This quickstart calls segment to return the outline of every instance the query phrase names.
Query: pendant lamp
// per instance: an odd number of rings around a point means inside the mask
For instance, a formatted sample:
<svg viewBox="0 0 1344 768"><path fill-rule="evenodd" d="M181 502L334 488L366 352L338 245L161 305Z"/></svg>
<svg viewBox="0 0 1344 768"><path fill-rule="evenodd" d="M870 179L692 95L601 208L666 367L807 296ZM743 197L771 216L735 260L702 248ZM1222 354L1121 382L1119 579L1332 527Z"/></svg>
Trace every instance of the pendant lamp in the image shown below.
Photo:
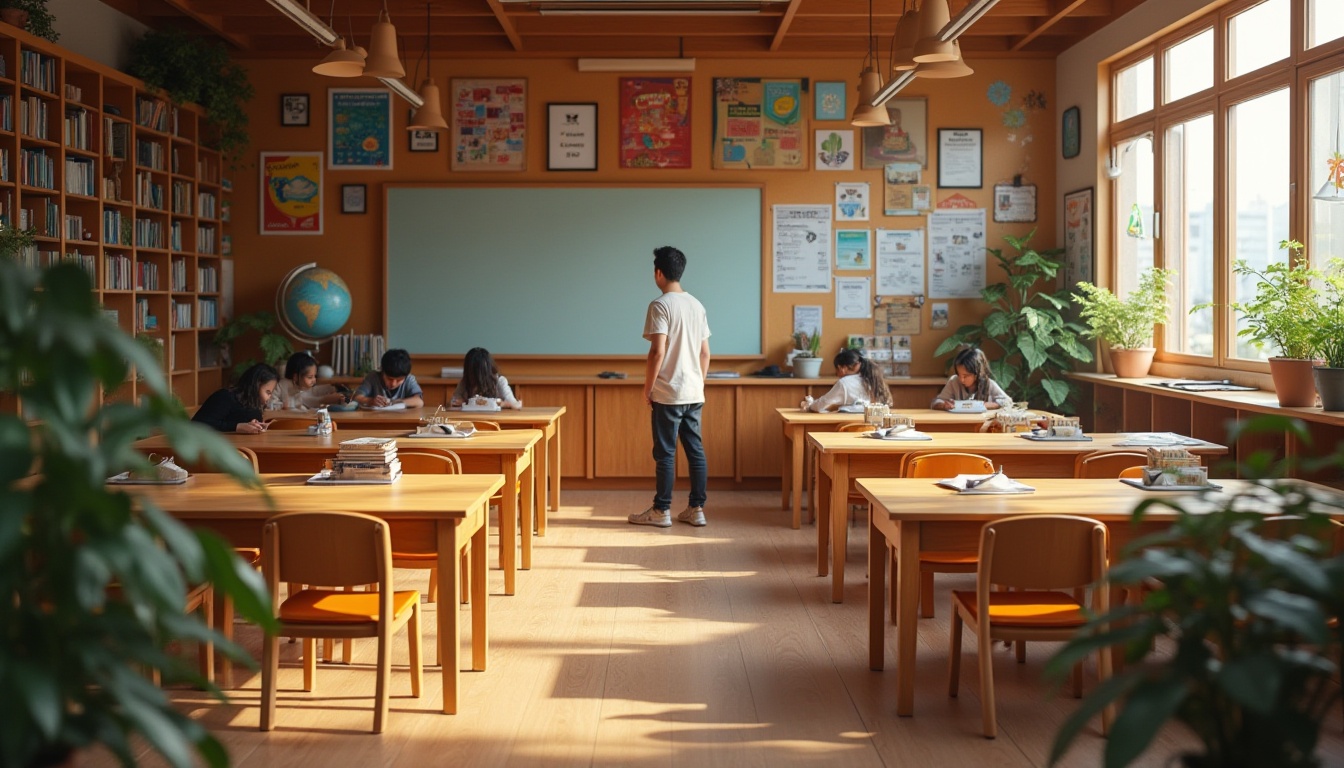
<svg viewBox="0 0 1344 768"><path fill-rule="evenodd" d="M390 19L384 2L384 8L380 11L378 19L372 28L369 54L365 62L364 75L381 78L401 78L405 76L405 70L401 63L397 48L396 30Z"/></svg>
<svg viewBox="0 0 1344 768"><path fill-rule="evenodd" d="M347 50L344 38L339 38L334 49L320 62L312 68L313 72L322 76L347 78L352 77L358 77L365 74L365 59L353 50Z"/></svg>
<svg viewBox="0 0 1344 768"><path fill-rule="evenodd" d="M430 32L430 5L426 3L426 29L425 56L427 65L426 76L420 87L419 94L423 102L422 106L416 110L407 126L408 130L446 130L448 125L441 111L441 101L439 89L432 77L432 54Z"/></svg>
<svg viewBox="0 0 1344 768"><path fill-rule="evenodd" d="M875 96L882 88L882 79L875 67L878 61L873 33L873 19L872 0L869 0L869 25L868 48L858 86L858 98L850 122L855 127L885 126L891 123L885 107L872 105Z"/></svg>
<svg viewBox="0 0 1344 768"><path fill-rule="evenodd" d="M914 60L914 48L918 38L919 28L919 14L916 9L912 8L904 11L899 21L895 35L895 45L892 57L892 67L894 71L904 71L914 69L917 64Z"/></svg>
<svg viewBox="0 0 1344 768"><path fill-rule="evenodd" d="M948 79L969 76L975 72L962 59L959 41L953 41L952 45L956 54L956 59L951 61L942 61L918 64L914 71L915 76L923 78L929 78Z"/></svg>
<svg viewBox="0 0 1344 768"><path fill-rule="evenodd" d="M950 21L950 13L947 0L924 0L919 17L919 30L918 41L914 48L914 62L927 63L942 61L951 61L956 58L951 41L945 42L939 39L940 34Z"/></svg>

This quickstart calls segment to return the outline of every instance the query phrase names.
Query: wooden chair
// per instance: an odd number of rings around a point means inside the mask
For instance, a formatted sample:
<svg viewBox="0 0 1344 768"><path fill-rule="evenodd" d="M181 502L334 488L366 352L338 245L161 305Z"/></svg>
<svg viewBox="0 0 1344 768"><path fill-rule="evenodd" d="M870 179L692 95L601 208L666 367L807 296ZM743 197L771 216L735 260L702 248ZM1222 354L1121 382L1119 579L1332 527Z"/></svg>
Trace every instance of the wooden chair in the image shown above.
<svg viewBox="0 0 1344 768"><path fill-rule="evenodd" d="M490 421L480 421L472 420L471 422L476 430L481 431L501 431L502 427L498 422Z"/></svg>
<svg viewBox="0 0 1344 768"><path fill-rule="evenodd" d="M1121 470L1119 474L1119 479L1142 479L1144 475L1146 465L1140 465L1128 467Z"/></svg>
<svg viewBox="0 0 1344 768"><path fill-rule="evenodd" d="M988 458L976 454L949 452L913 454L906 461L902 473L902 477L925 478L946 478L961 474L991 473L995 471L992 463ZM976 570L978 559L974 553L947 551L920 551L920 604L921 616L931 618L935 616L934 595L934 573L972 573Z"/></svg>
<svg viewBox="0 0 1344 768"><path fill-rule="evenodd" d="M412 696L420 697L423 679L419 594L416 590L394 591L390 537L387 522L368 515L337 512L292 512L271 517L263 528L263 568L279 624L279 633L266 636L263 646L261 731L270 731L274 726L279 665L278 637L282 635L304 637L304 690L312 691L315 673L315 638L377 637L378 641L373 733L381 733L387 715L391 636L408 623ZM281 602L277 593L281 581L311 585ZM340 592L330 588L371 583L379 585L374 592Z"/></svg>
<svg viewBox="0 0 1344 768"><path fill-rule="evenodd" d="M259 460L255 451L247 447L240 447L236 447L237 452L250 463L254 473L259 473Z"/></svg>
<svg viewBox="0 0 1344 768"><path fill-rule="evenodd" d="M293 418L276 418L272 420L268 429L271 430L306 430L311 426L317 423L315 415L313 419ZM338 429L337 423L333 420L331 425L333 431Z"/></svg>
<svg viewBox="0 0 1344 768"><path fill-rule="evenodd" d="M221 602L218 631L229 641L233 641L234 605L232 599L224 596ZM217 660L219 686L224 689L232 689L232 661L226 656L220 655ZM260 569L261 548L244 547L246 548L235 548L235 554L246 564ZM237 452L250 462L254 474L259 472L259 463L257 455L252 449L245 447L236 447Z"/></svg>
<svg viewBox="0 0 1344 768"><path fill-rule="evenodd" d="M1014 641L1037 640L1064 642L1089 621L1080 591L1104 578L1107 568L1107 529L1100 522L1084 517L1061 515L1027 515L1002 519L985 525L982 530L975 592L954 590L951 599L953 612L950 636L949 697L958 696L963 621L977 636L984 736L993 739L997 733L991 649L995 640ZM1099 616L1109 610L1109 589L1092 589L1091 612ZM1099 652L1098 671L1101 682L1110 677L1110 649ZM1074 696L1081 697L1081 664L1074 668ZM1103 712L1103 733L1109 730L1110 708ZM992 584L1017 589L1011 592L990 589Z"/></svg>
<svg viewBox="0 0 1344 768"><path fill-rule="evenodd" d="M1073 477L1078 478L1102 479L1133 476L1123 475L1122 472L1136 465L1147 465L1147 454L1135 452L1099 452L1080 454L1075 460Z"/></svg>
<svg viewBox="0 0 1344 768"><path fill-rule="evenodd" d="M419 452L398 451L398 456L402 465L402 472L410 474L462 474L460 457L455 453L435 454ZM437 603L438 591L437 553L401 553L393 551L393 566L397 568L430 570L430 579L427 601L431 603ZM463 550L460 568L463 587L461 591L463 604L469 602L469 582L470 574L468 554L471 548L469 544Z"/></svg>

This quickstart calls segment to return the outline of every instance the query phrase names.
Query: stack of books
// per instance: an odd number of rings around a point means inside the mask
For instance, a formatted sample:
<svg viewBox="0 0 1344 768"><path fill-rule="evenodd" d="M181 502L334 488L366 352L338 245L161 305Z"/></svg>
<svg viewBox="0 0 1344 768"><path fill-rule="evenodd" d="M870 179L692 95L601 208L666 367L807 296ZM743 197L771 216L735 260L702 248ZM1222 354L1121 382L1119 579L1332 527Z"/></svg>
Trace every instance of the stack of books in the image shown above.
<svg viewBox="0 0 1344 768"><path fill-rule="evenodd" d="M397 444L395 438L362 437L341 442L337 457L332 464L331 479L346 481L354 480L391 482L401 475L401 465L397 455Z"/></svg>
<svg viewBox="0 0 1344 768"><path fill-rule="evenodd" d="M1208 485L1208 469L1201 465L1201 459L1183 448L1151 448L1147 449L1148 461L1144 471L1144 484L1151 486L1189 486L1202 487Z"/></svg>

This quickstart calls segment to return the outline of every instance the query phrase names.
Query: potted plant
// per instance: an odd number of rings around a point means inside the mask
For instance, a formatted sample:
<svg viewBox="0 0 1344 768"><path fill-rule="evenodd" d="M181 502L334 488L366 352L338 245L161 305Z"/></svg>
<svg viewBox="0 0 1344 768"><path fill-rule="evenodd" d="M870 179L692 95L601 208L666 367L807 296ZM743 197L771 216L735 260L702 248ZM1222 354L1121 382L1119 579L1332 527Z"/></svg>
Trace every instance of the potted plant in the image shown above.
<svg viewBox="0 0 1344 768"><path fill-rule="evenodd" d="M132 75L141 79L152 91L163 90L177 103L195 103L201 106L217 134L219 150L227 157L234 160L248 144L246 103L255 95L245 69L231 60L227 49L222 43L190 35L178 29L168 28L148 32L133 45L128 70Z"/></svg>
<svg viewBox="0 0 1344 768"><path fill-rule="evenodd" d="M234 341L254 331L260 334L258 343L262 356L261 361L275 366L288 358L293 352L293 347L289 339L277 331L278 324L274 313L267 311L259 311L235 317L222 324L214 336L213 343L227 354L231 351L231 346ZM257 359L249 357L235 364L232 370L235 378L248 368L257 363Z"/></svg>
<svg viewBox="0 0 1344 768"><path fill-rule="evenodd" d="M47 0L0 0L0 21L25 30L36 36L55 43L59 38L59 33L54 30L54 16L47 7Z"/></svg>
<svg viewBox="0 0 1344 768"><path fill-rule="evenodd" d="M1253 279L1256 285L1254 299L1230 305L1241 315L1244 326L1237 334L1258 346L1271 345L1279 354L1268 359L1271 375L1279 404L1285 407L1309 407L1315 404L1316 393L1311 372L1316 357L1313 338L1318 307L1318 293L1312 282L1320 280L1321 274L1299 258L1304 245L1294 240L1280 241L1280 248L1291 251L1288 261L1271 263L1263 270L1256 269L1241 259L1234 264L1235 275ZM1209 305L1202 305L1191 311L1202 309Z"/></svg>
<svg viewBox="0 0 1344 768"><path fill-rule="evenodd" d="M804 331L794 332L793 337L795 347L791 359L791 364L797 377L813 379L819 378L822 361L819 355L821 340L819 331L815 327L811 334Z"/></svg>
<svg viewBox="0 0 1344 768"><path fill-rule="evenodd" d="M1156 350L1151 345L1154 325L1165 324L1167 317L1166 290L1173 272L1152 266L1140 275L1138 287L1122 300L1109 290L1086 282L1078 282L1077 287L1081 294L1071 294L1080 311L1079 315L1088 325L1085 336L1102 340L1108 344L1112 368L1119 378L1135 378L1147 375Z"/></svg>
<svg viewBox="0 0 1344 768"><path fill-rule="evenodd" d="M1109 573L1108 585L1143 592L1141 602L1114 608L1069 641L1048 664L1048 674L1062 679L1078 661L1106 646L1124 648L1124 669L1092 692L1062 726L1052 749L1051 764L1058 762L1083 726L1106 707L1119 705L1102 761L1107 768L1126 766L1144 752L1168 719L1183 723L1199 739L1200 751L1180 755L1179 764L1191 768L1307 767L1317 765L1315 749L1322 723L1341 695L1334 678L1338 669L1341 630L1330 622L1344 610L1344 561L1328 543L1334 535L1332 516L1344 513L1344 497L1290 480L1263 479L1247 492L1222 497L1214 505L1181 503L1174 496L1143 501L1134 512L1136 522L1155 504L1173 508L1179 517L1169 530L1134 541ZM1233 432L1289 430L1307 442L1311 437L1302 422L1272 415L1242 425ZM1244 477L1265 477L1279 469L1265 453L1241 468ZM1267 513L1300 518L1291 522L1266 524ZM1338 472L1339 455L1329 458Z"/></svg>
<svg viewBox="0 0 1344 768"><path fill-rule="evenodd" d="M1323 360L1323 364L1316 365L1313 370L1316 386L1320 394L1322 408L1327 411L1344 411L1344 260L1333 258L1322 277L1323 289L1320 296L1320 304L1313 320L1313 345L1317 353Z"/></svg>
<svg viewBox="0 0 1344 768"><path fill-rule="evenodd" d="M209 463L238 477L252 476L250 466L220 435L190 421L172 399L164 376L147 349L102 316L84 269L66 262L39 273L13 258L26 234L7 228L0 231L0 388L18 396L24 412L0 414L0 617L0 698L6 705L0 723L0 765L41 766L62 764L78 749L100 742L128 765L135 763L131 738L142 739L172 765L227 764L224 748L198 721L172 707L165 692L146 677L156 671L165 683L188 681L224 695L198 678L196 668L170 655L172 644L212 637L223 654L245 660L247 655L183 611L188 584L214 584L217 599L232 598L242 616L270 628L269 601L259 574L239 561L231 548L212 534L189 529L151 505L138 503L105 478L148 463L132 443L152 430L164 431L188 460L205 455ZM145 395L138 403L99 401L99 392L124 385L130 366L143 374Z"/></svg>
<svg viewBox="0 0 1344 768"><path fill-rule="evenodd" d="M1066 320L1062 312L1069 304L1068 290L1050 291L1062 263L1055 258L1063 252L1059 249L1039 251L1028 246L1035 229L1023 237L1005 236L1004 240L1018 253L1005 255L1003 249L988 249L1006 275L1008 281L992 284L981 290L981 298L993 308L979 325L963 325L941 343L934 354L939 356L955 352L964 345L978 347L987 352L997 348L1000 354L989 362L993 379L1017 401L1029 401L1033 407L1069 412L1075 386L1065 375L1072 367L1073 361L1090 362L1093 355L1079 339L1083 326Z"/></svg>

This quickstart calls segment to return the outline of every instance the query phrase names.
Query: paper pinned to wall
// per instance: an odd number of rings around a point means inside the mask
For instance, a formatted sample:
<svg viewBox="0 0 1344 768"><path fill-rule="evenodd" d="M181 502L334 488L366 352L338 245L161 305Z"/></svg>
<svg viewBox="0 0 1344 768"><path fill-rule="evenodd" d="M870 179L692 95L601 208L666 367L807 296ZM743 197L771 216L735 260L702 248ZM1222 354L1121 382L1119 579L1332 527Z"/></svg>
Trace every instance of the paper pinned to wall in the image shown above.
<svg viewBox="0 0 1344 768"><path fill-rule="evenodd" d="M924 273L925 269L924 248L924 233L923 229L907 230L877 229L876 261L877 295L919 295L924 293Z"/></svg>
<svg viewBox="0 0 1344 768"><path fill-rule="evenodd" d="M872 303L871 278L867 277L859 278L835 278L835 294L836 300L835 315L836 319L861 319L872 318Z"/></svg>
<svg viewBox="0 0 1344 768"><path fill-rule="evenodd" d="M795 305L793 309L793 333L804 332L810 336L814 334L820 335L823 331L823 320L822 305Z"/></svg>
<svg viewBox="0 0 1344 768"><path fill-rule="evenodd" d="M830 205L809 206L774 205L773 210L773 292L778 293L794 292L807 293L829 292L831 288L831 262L832 246L831 223L832 210Z"/></svg>
<svg viewBox="0 0 1344 768"><path fill-rule="evenodd" d="M978 298L986 283L985 239L986 220L985 208L940 210L929 216L929 297L934 298Z"/></svg>

